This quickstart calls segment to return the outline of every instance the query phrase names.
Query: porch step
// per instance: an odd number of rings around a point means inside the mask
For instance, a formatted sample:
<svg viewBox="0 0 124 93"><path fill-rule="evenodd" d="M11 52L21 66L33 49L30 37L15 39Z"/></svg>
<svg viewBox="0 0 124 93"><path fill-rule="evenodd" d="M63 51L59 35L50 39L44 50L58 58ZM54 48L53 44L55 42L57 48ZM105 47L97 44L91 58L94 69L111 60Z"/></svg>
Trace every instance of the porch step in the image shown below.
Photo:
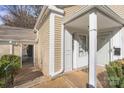
<svg viewBox="0 0 124 93"><path fill-rule="evenodd" d="M15 88L31 88L31 87L44 82L49 81L49 78L45 76L40 76L42 77L39 77L33 80L34 81L29 81L29 82L16 86L13 87Z"/></svg>

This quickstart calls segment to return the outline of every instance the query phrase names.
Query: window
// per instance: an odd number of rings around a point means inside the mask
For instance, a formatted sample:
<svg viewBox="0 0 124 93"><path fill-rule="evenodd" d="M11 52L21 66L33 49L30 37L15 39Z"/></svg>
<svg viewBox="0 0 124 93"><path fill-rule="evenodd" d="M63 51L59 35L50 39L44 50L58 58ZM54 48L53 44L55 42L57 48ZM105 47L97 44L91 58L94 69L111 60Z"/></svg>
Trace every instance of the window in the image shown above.
<svg viewBox="0 0 124 93"><path fill-rule="evenodd" d="M86 54L87 50L87 41L86 43L87 39L86 41L86 36L84 35L79 35L79 57L80 57Z"/></svg>
<svg viewBox="0 0 124 93"><path fill-rule="evenodd" d="M114 48L114 55L120 56L120 50L122 49L118 48Z"/></svg>

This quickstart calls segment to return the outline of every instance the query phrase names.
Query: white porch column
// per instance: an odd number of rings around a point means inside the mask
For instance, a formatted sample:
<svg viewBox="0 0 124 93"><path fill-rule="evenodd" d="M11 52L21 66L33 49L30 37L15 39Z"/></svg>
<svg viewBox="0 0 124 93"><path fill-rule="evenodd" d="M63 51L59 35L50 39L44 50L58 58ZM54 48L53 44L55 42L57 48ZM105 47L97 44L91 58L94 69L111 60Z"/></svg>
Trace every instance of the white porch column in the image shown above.
<svg viewBox="0 0 124 93"><path fill-rule="evenodd" d="M9 41L10 45L9 44L10 49L8 50L10 50L10 54L13 54L14 52L14 48L12 42L13 41Z"/></svg>
<svg viewBox="0 0 124 93"><path fill-rule="evenodd" d="M22 69L22 44L20 44L20 57L21 67Z"/></svg>
<svg viewBox="0 0 124 93"><path fill-rule="evenodd" d="M90 13L89 18L89 87L96 87L96 59L97 45L97 16L95 12L91 12L93 13Z"/></svg>
<svg viewBox="0 0 124 93"><path fill-rule="evenodd" d="M33 66L37 65L36 64L35 59L36 61L35 55L36 53L35 52L36 46L35 48L36 45L34 43L33 48Z"/></svg>
<svg viewBox="0 0 124 93"><path fill-rule="evenodd" d="M13 45L10 45L10 54L13 54L14 50Z"/></svg>

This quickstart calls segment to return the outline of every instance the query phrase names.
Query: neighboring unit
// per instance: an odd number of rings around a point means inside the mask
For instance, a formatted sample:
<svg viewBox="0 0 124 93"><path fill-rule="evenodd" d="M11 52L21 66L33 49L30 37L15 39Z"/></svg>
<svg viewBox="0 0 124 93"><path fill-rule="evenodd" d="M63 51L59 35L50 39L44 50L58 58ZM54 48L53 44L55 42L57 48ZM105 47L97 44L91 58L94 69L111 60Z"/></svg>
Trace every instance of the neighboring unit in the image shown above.
<svg viewBox="0 0 124 93"><path fill-rule="evenodd" d="M35 42L36 36L32 29L28 29L16 27L13 27L1 25L0 28L0 57L3 55L12 54L17 55L21 57L21 63L22 65L23 58L26 54L27 56L27 48L29 45L33 45L31 46L35 47ZM34 50L33 48L32 52Z"/></svg>

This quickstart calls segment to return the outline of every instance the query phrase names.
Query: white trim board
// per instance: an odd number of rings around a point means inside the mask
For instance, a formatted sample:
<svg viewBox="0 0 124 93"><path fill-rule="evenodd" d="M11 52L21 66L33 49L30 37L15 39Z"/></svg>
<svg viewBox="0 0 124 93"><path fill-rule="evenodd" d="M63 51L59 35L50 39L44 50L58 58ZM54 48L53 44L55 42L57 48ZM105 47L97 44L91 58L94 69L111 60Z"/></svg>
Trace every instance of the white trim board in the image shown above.
<svg viewBox="0 0 124 93"><path fill-rule="evenodd" d="M55 15L56 14L52 13L50 15L50 25L49 38L49 73L51 76L54 72L54 55L55 57L54 53L55 49L54 51L54 46L55 32L55 22L54 24Z"/></svg>

